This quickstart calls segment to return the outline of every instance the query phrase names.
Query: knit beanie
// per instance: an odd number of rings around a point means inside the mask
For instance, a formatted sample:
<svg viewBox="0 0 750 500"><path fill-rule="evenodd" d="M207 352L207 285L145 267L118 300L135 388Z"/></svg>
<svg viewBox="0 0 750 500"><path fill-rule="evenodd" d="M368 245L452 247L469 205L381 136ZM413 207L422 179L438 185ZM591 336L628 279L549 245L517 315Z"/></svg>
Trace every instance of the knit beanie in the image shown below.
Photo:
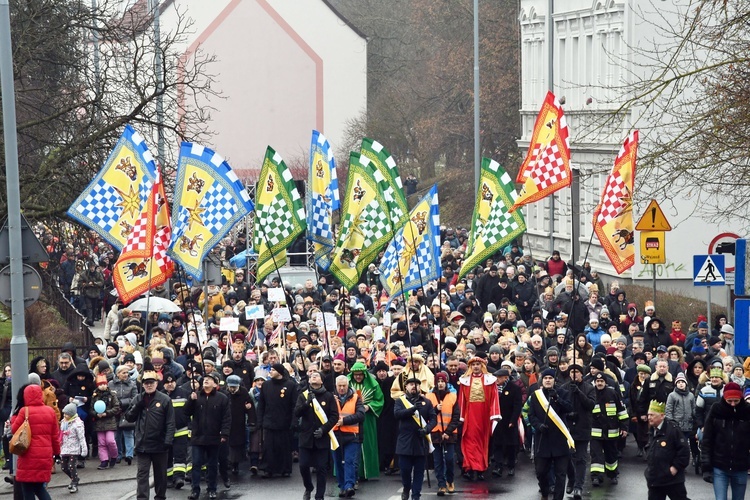
<svg viewBox="0 0 750 500"><path fill-rule="evenodd" d="M68 403L63 409L63 414L68 417L72 417L72 416L77 414L77 407L75 403Z"/></svg>
<svg viewBox="0 0 750 500"><path fill-rule="evenodd" d="M743 393L740 387L737 383L733 382L729 382L724 389L723 396L724 400L735 399L742 399Z"/></svg>
<svg viewBox="0 0 750 500"><path fill-rule="evenodd" d="M675 384L680 381L687 383L687 379L684 373L682 372L681 372L676 376L675 380Z"/></svg>

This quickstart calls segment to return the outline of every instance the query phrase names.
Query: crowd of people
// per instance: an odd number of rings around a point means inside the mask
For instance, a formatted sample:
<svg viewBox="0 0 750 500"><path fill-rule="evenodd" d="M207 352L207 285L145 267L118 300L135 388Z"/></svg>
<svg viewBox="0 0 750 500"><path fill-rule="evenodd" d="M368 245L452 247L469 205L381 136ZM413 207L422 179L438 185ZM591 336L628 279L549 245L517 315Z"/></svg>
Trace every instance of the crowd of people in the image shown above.
<svg viewBox="0 0 750 500"><path fill-rule="evenodd" d="M254 284L242 269L224 269L225 283L205 288L175 280L153 292L178 304L181 313L146 315L101 294L83 302L90 321L104 320L103 334L84 353L67 343L57 360L34 359L29 371L36 375L15 409L8 408L6 439L20 421L24 400L54 408L63 440L54 439L38 475L29 480L20 461L15 480L44 483L57 455L71 478L70 492L77 490L76 468L85 466L86 454L98 455L100 470L137 460L138 498L148 498L148 469L153 469L155 498L165 498L167 488L190 488L189 498L198 498L204 478L209 498L216 498L219 480L229 489L233 476L289 477L298 461L306 498L322 499L333 471L341 497L352 497L374 477L400 475L404 499L420 499L425 469L433 469L439 496L454 494L457 481L512 480L521 454L533 459L541 497L560 499L567 493L580 500L587 477L594 488L615 488L618 482L618 465L630 437L637 457L643 457L650 498L686 498L685 471L690 467L713 485L717 498L744 498L750 447L750 365L734 354L734 330L720 314L711 326L702 315L684 328L680 320L662 320L653 303L634 304L615 280L607 286L594 268L566 264L557 251L548 259L534 258L514 243L458 280L467 236L465 230L446 229L441 232L443 276L387 306L374 264L350 294L323 274L317 282L283 283L276 277ZM114 259L106 245L94 244L78 280L76 270L68 293L97 282L88 271L105 275ZM62 263L79 261L75 247L61 257L60 284L65 291ZM288 308L291 322L274 322L278 308ZM285 300L269 300L269 290L281 287ZM240 326L226 331L224 318L235 318ZM220 248L226 258L233 248L229 241ZM247 313L261 305L262 318Z"/></svg>

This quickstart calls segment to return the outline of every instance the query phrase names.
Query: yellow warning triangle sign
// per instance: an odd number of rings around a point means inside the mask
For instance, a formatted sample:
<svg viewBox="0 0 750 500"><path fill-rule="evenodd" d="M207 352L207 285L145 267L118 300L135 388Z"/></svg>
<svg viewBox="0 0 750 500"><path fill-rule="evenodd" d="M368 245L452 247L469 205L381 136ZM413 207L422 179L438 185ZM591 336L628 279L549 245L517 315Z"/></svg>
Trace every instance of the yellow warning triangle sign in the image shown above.
<svg viewBox="0 0 750 500"><path fill-rule="evenodd" d="M647 208L635 227L635 230L640 231L671 231L672 229L663 212L656 200L651 200Z"/></svg>

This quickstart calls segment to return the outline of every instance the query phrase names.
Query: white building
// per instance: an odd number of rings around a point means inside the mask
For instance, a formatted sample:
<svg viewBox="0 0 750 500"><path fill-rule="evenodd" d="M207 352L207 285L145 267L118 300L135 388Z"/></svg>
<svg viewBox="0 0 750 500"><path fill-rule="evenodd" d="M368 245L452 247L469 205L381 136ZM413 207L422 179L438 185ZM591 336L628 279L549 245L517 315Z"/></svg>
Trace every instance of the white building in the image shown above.
<svg viewBox="0 0 750 500"><path fill-rule="evenodd" d="M224 99L195 103L214 107L210 127L214 131L211 147L225 157L242 178L251 178L259 172L267 145L272 146L286 160L308 157L312 130L320 130L336 148L342 143L347 122L366 111L367 43L365 37L324 0L160 0L160 30L165 33L174 28L180 11L195 22L183 46L185 57L189 57L199 48L207 54L215 54L217 59L209 71L216 76L216 89L223 94ZM135 9L146 0L129 0Z"/></svg>
<svg viewBox="0 0 750 500"><path fill-rule="evenodd" d="M625 124L601 127L594 131L588 130L595 119L617 108L616 95L612 88L632 83L633 74L642 74L645 63L631 47L645 47L664 33L653 23L688 2L677 0L660 1L640 0L520 0L520 16L522 52L522 139L518 144L525 154L537 114L548 88L551 70L554 94L565 99L564 110L570 130L572 167L581 175L580 188L559 190L555 197L553 244L566 261L573 253L579 263L583 260L592 232L592 214L600 196L602 187L622 143L631 128L643 127L638 109L626 117ZM706 300L706 288L693 287L693 255L708 254L712 242L732 240L724 234L746 237L735 226L717 224L692 216L697 200L680 198L675 200L657 200L674 230L666 234L666 263L655 266L659 290L674 290ZM528 237L524 242L536 256L549 256L551 249L550 226L550 198L526 207ZM632 280L641 285L651 286L652 266L640 264L639 234L635 234L636 264L619 278L620 282ZM588 258L592 266L612 279L616 274L595 236ZM634 219L638 220L650 200L638 198L638 184L663 180L639 178L637 171ZM712 302L726 305L729 287L713 288ZM641 144L646 143L656 127L649 123L649 133L641 132ZM549 44L550 17L553 25L552 48ZM733 257L729 254L726 266L733 265ZM553 54L550 68L550 47Z"/></svg>

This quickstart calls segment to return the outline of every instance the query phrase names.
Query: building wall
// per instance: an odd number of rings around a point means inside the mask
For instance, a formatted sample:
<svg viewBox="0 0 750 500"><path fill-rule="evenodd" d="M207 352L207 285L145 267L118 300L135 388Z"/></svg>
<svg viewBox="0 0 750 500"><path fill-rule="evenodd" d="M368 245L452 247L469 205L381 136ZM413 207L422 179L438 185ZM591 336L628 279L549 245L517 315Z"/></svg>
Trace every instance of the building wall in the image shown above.
<svg viewBox="0 0 750 500"><path fill-rule="evenodd" d="M193 32L184 45L185 54L191 54L199 48L206 53L216 55L217 60L210 69L217 79L216 87L226 98L196 103L213 107L210 126L215 133L211 146L225 156L241 177L250 177L259 170L267 145L271 146L287 160L304 159L308 156L311 131L318 128L336 146L342 143L347 121L366 111L366 40L321 0L294 1L290 0L176 0L163 3L161 29L165 31L176 25L178 12L183 12L194 21Z"/></svg>
<svg viewBox="0 0 750 500"><path fill-rule="evenodd" d="M554 245L567 261L571 256L575 244L577 261L582 263L592 234L592 216L606 178L622 143L631 128L640 128L643 110L635 107L621 123L593 127L598 118L618 108L621 103L616 88L631 83L635 75L645 74L647 61L633 52L632 47L647 47L665 34L652 22L670 22L670 15L688 3L682 0L655 2L644 0L617 1L607 0L521 0L522 86L522 138L518 144L525 154L538 110L549 86L548 54L549 6L554 3L553 70L554 91L558 98L565 96L564 108L570 130L572 167L580 173L579 213L574 214L570 188L562 190L555 195ZM707 254L712 240L724 233L740 234L737 226L716 224L691 215L700 201L698 197L691 199L657 200L674 229L666 235L667 264L656 266L658 289L673 290L705 300L706 289L693 287L693 255ZM550 252L550 199L526 207L528 235L524 243L536 256L548 256ZM640 238L636 233L636 265L617 279L621 282L635 282L650 287L653 266L640 264L639 248ZM617 276L595 237L587 254L592 266L611 279ZM638 198L637 184L652 182L671 182L671 180L639 177L636 172L635 220L641 216L650 200ZM727 290L723 288L713 290L712 303L727 304ZM641 135L641 144L646 145L657 127L649 123L649 132ZM576 235L571 241L574 223Z"/></svg>

